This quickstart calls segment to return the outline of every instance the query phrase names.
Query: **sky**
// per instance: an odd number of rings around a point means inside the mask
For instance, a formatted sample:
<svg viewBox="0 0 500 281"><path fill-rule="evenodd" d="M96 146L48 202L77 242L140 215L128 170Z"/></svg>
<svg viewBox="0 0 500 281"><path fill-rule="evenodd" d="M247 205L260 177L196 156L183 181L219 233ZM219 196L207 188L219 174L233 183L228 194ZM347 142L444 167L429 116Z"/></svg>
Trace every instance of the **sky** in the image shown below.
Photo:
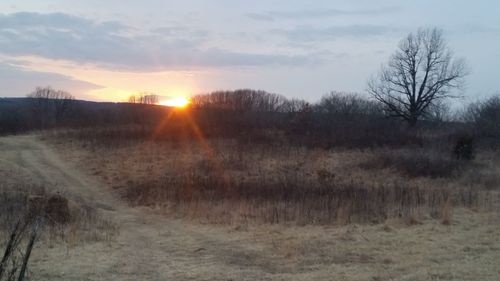
<svg viewBox="0 0 500 281"><path fill-rule="evenodd" d="M259 89L293 98L301 98L312 102L331 91L365 92L367 80L377 72L395 50L399 41L409 33L421 28L434 27L441 28L455 56L466 58L470 73L461 92L470 101L500 92L500 59L500 1L422 0L364 0L350 1L318 0L266 0L241 1L227 0L186 0L180 1L158 0L89 0L83 1L49 0L1 0L0 8L0 97L13 97L24 96L38 86L47 86L68 91L80 99L103 101L126 101L130 95L140 92L150 92L169 97L188 96L212 91L245 88Z"/></svg>

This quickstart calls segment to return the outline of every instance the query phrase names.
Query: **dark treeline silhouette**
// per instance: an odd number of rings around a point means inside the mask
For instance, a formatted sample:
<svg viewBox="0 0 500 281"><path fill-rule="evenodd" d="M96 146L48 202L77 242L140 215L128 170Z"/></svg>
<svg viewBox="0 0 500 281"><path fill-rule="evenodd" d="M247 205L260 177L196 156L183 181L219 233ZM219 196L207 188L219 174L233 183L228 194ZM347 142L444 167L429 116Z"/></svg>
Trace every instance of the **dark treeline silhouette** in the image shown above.
<svg viewBox="0 0 500 281"><path fill-rule="evenodd" d="M128 98L128 102L130 103L149 104L157 104L159 101L159 96L153 93L146 92L142 92L136 95L132 95Z"/></svg>
<svg viewBox="0 0 500 281"><path fill-rule="evenodd" d="M149 126L156 120L160 120L170 109L164 107L141 104L118 103L102 102L93 102L77 100L68 100L67 107L62 114L54 108L57 101L50 100L44 101L31 98L4 98L0 100L0 134L14 134L37 130L42 130L58 128L74 128L72 129L103 127L110 127L134 125Z"/></svg>
<svg viewBox="0 0 500 281"><path fill-rule="evenodd" d="M70 93L60 90L55 90L49 87L41 88L43 87L38 87L27 97L30 98L30 107L29 109L32 113L34 118L31 120L35 123L33 125L37 127L46 127L56 123L60 120L67 119L72 112L72 109L74 97Z"/></svg>
<svg viewBox="0 0 500 281"><path fill-rule="evenodd" d="M483 101L480 101L473 103L467 107L464 116L466 121L475 124L476 129L483 134L489 136L496 137L500 137L500 96L494 96Z"/></svg>
<svg viewBox="0 0 500 281"><path fill-rule="evenodd" d="M0 133L4 134L54 128L87 129L88 134L96 135L100 132L111 140L116 133L121 138L128 137L160 139L177 139L181 137L226 137L248 142L283 142L328 148L337 146L350 147L366 147L381 146L424 145L427 139L439 137L449 139L451 135L465 132L483 137L494 138L499 136L500 98L496 97L469 105L461 114L458 122L442 118L444 105L436 109L434 114L423 117L417 129L398 119L387 117L383 104L355 93L331 92L314 104L295 99L291 100L283 96L266 92L246 89L231 91L219 91L193 97L191 105L185 109L176 109L168 107L148 104L84 102L76 100L68 93L48 88L38 88L27 98L0 99Z"/></svg>
<svg viewBox="0 0 500 281"><path fill-rule="evenodd" d="M254 112L283 112L287 107L288 99L283 96L276 94L274 94L259 90L243 89L232 91L218 91L207 94L199 95L192 98L192 106L201 109L207 108L231 111L235 111L240 113L253 111Z"/></svg>

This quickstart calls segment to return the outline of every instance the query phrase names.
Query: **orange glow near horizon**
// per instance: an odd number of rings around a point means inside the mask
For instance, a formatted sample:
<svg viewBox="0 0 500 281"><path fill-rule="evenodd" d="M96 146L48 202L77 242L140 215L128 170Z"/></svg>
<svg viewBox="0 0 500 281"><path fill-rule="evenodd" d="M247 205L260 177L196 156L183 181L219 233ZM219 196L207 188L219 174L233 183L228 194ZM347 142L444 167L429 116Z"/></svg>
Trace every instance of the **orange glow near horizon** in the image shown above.
<svg viewBox="0 0 500 281"><path fill-rule="evenodd" d="M176 104L181 104L179 97L189 98L189 93L196 93L204 90L199 87L200 79L200 75L206 75L212 73L208 70L162 71L140 72L112 70L96 66L91 64L81 65L70 61L49 59L33 56L17 56L15 60L23 63L15 66L23 70L29 71L46 72L64 75L78 81L83 82L81 88L64 88L60 89L73 93L78 99L97 101L110 102L126 102L130 96L142 92L156 93L160 95L164 93L172 94L172 98L164 97L160 100L160 104L168 106L174 106L176 105L167 104L167 100L177 100ZM0 54L0 62L9 58ZM51 85L57 88L61 88L57 85Z"/></svg>
<svg viewBox="0 0 500 281"><path fill-rule="evenodd" d="M174 98L173 98L165 100L158 102L158 105L168 106L173 107L180 108L184 108L188 105L190 104L190 100L184 97L176 97Z"/></svg>

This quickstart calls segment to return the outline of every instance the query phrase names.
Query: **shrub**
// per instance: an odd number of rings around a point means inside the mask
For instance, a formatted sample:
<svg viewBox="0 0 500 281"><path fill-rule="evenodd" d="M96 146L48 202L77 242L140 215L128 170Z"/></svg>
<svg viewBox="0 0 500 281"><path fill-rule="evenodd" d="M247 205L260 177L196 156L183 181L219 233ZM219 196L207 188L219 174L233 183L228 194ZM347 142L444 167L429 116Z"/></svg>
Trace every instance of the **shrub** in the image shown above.
<svg viewBox="0 0 500 281"><path fill-rule="evenodd" d="M94 208L84 204L69 204L68 199L59 194L47 194L44 186L30 186L21 184L12 186L10 184L0 183L0 224L0 236L1 236L12 230L16 224L28 226L39 222L43 222L43 233L42 238L51 241L70 243L70 239L81 241L96 241L109 240L116 236L118 232L118 226L104 216Z"/></svg>
<svg viewBox="0 0 500 281"><path fill-rule="evenodd" d="M70 212L68 204L68 200L64 197L58 194L49 197L45 205L45 215L50 223L57 224L61 224L63 225L68 223L71 219Z"/></svg>
<svg viewBox="0 0 500 281"><path fill-rule="evenodd" d="M473 144L474 140L473 136L469 135L461 135L457 140L454 147L453 152L457 160L458 159L467 160L471 160L474 158L473 149Z"/></svg>

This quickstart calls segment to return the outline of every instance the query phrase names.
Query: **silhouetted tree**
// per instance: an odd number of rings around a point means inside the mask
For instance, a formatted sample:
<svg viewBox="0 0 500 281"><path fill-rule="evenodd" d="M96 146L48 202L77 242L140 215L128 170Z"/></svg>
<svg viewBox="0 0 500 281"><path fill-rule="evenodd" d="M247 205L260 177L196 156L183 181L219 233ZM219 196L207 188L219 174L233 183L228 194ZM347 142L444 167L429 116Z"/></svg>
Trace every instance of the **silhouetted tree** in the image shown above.
<svg viewBox="0 0 500 281"><path fill-rule="evenodd" d="M432 122L441 123L445 122L450 121L453 119L453 115L449 105L443 101L441 100L439 101L435 101L437 102L431 104L423 115L424 119Z"/></svg>
<svg viewBox="0 0 500 281"><path fill-rule="evenodd" d="M350 93L338 92L334 91L322 97L320 101L316 106L316 110L321 113L324 113L331 116L349 116L370 115L377 114L381 111L378 105L374 102L362 97L355 93Z"/></svg>
<svg viewBox="0 0 500 281"><path fill-rule="evenodd" d="M26 96L31 99L32 112L38 123L43 127L49 125L53 125L57 122L60 122L71 110L71 108L74 103L74 96L67 92L62 90L56 90L50 87L38 87L32 92Z"/></svg>
<svg viewBox="0 0 500 281"><path fill-rule="evenodd" d="M401 118L408 122L410 126L414 126L417 122L433 104L442 99L455 96L451 94L452 90L460 87L467 72L464 59L454 59L451 51L447 46L441 30L435 29L419 29L415 34L411 33L399 43L399 48L391 57L388 64L384 66L377 77L368 82L368 91L374 98L383 104L388 115Z"/></svg>
<svg viewBox="0 0 500 281"><path fill-rule="evenodd" d="M500 94L489 98L483 101L473 103L467 107L463 115L464 121L474 124L475 129L479 130L482 135L494 137L500 137Z"/></svg>
<svg viewBox="0 0 500 281"><path fill-rule="evenodd" d="M146 92L142 92L136 95L132 95L128 98L128 102L130 103L149 104L156 104L159 102L159 98L157 94Z"/></svg>
<svg viewBox="0 0 500 281"><path fill-rule="evenodd" d="M289 113L297 113L301 112L307 107L309 107L309 103L304 100L300 99L291 99L289 100L284 101L280 108L281 113L282 112Z"/></svg>
<svg viewBox="0 0 500 281"><path fill-rule="evenodd" d="M218 91L207 94L198 95L192 98L192 106L196 108L203 108L220 109L240 112L278 112L283 107L287 100L284 96L263 91L247 89L239 89L241 90L229 91Z"/></svg>

